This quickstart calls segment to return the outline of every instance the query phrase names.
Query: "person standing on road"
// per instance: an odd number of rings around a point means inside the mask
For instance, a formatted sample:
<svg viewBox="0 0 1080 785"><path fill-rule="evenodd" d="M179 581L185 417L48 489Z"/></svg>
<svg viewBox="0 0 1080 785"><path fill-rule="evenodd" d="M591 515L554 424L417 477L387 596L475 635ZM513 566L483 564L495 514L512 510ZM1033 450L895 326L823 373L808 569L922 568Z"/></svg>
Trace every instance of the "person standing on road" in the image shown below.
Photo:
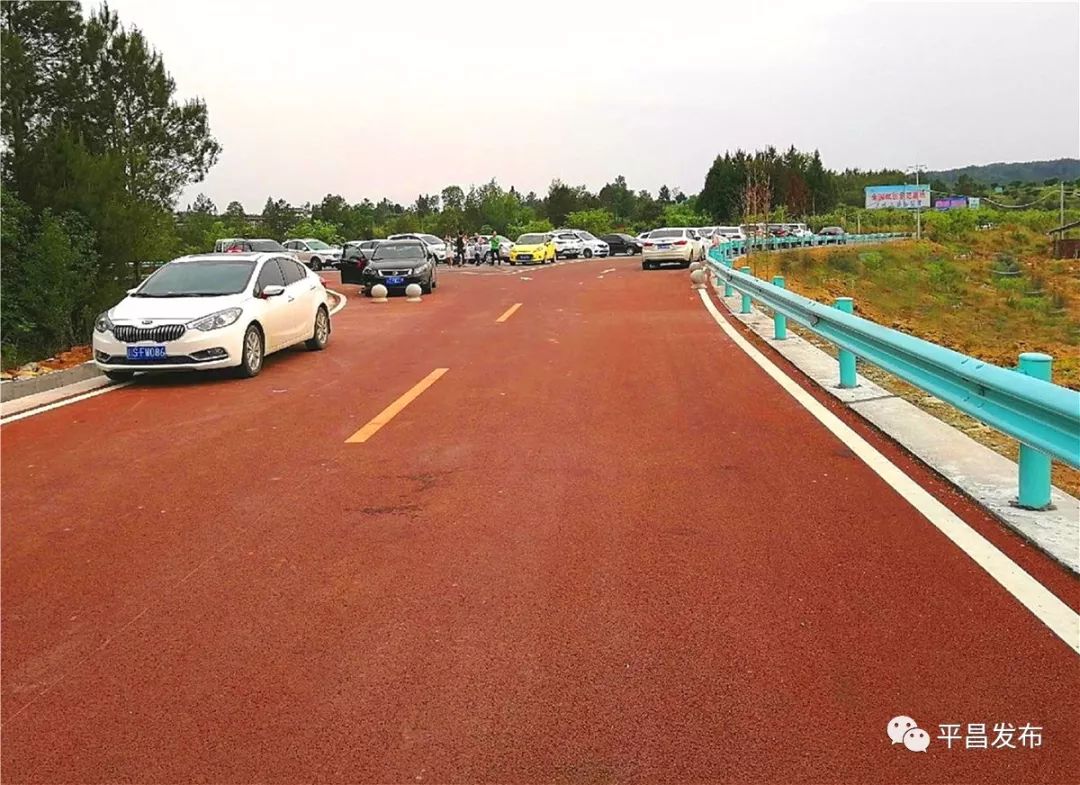
<svg viewBox="0 0 1080 785"><path fill-rule="evenodd" d="M464 258L464 264L468 265L474 263L475 246L471 237L465 237Z"/></svg>
<svg viewBox="0 0 1080 785"><path fill-rule="evenodd" d="M481 235L477 235L475 238L474 253L474 264L477 266L482 265L485 252L485 245Z"/></svg>
<svg viewBox="0 0 1080 785"><path fill-rule="evenodd" d="M490 239L490 247L491 259L490 264L494 265L498 264L501 265L500 248L500 241L497 234L493 234Z"/></svg>
<svg viewBox="0 0 1080 785"><path fill-rule="evenodd" d="M464 262L465 246L465 242L463 234L459 231L456 238L455 245L455 253L454 260L455 266L463 266Z"/></svg>

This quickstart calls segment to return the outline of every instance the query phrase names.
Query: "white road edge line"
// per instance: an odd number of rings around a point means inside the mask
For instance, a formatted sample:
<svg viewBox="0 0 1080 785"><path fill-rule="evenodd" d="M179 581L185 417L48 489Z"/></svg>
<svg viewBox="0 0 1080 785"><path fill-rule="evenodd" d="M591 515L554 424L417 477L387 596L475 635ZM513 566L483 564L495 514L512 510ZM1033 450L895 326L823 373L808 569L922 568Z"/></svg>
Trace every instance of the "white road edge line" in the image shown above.
<svg viewBox="0 0 1080 785"><path fill-rule="evenodd" d="M0 426L72 404L129 386L133 382L122 382L47 404L0 419Z"/></svg>
<svg viewBox="0 0 1080 785"><path fill-rule="evenodd" d="M79 402L116 390L129 386L133 382L123 382L74 396L11 415L0 419L0 426L15 422L39 414ZM339 304L330 311L331 316L339 312L347 306L347 297L335 291L328 290L339 298Z"/></svg>
<svg viewBox="0 0 1080 785"><path fill-rule="evenodd" d="M333 316L345 308L347 304L347 297L344 295L334 290L327 289L327 292L336 296L339 301L338 305L329 311L330 316Z"/></svg>
<svg viewBox="0 0 1080 785"><path fill-rule="evenodd" d="M855 453L873 471L1011 594L1075 652L1080 654L1080 616L1005 554L946 507L787 375L737 331L720 312L706 289L698 292L705 307L725 333L758 365L813 416Z"/></svg>

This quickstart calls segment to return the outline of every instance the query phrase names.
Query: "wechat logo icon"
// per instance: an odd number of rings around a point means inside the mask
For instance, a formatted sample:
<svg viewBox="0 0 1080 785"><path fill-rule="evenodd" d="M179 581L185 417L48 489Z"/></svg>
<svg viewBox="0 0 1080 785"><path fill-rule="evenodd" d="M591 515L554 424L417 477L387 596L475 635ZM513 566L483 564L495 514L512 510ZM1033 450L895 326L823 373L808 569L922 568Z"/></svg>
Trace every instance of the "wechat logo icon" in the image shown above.
<svg viewBox="0 0 1080 785"><path fill-rule="evenodd" d="M916 722L910 717L901 715L893 718L888 724L887 733L893 745L901 743L911 752L926 752L930 742L929 734L924 730L918 727Z"/></svg>

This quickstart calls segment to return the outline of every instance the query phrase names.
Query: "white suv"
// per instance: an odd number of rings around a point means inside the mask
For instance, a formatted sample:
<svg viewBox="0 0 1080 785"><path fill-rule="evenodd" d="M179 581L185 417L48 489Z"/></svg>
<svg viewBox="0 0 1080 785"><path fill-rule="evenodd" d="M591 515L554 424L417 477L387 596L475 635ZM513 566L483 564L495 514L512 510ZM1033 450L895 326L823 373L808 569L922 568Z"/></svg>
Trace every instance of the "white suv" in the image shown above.
<svg viewBox="0 0 1080 785"><path fill-rule="evenodd" d="M319 271L325 267L335 267L340 264L342 252L341 247L335 247L315 238L285 240L284 249L291 252L302 262L315 271Z"/></svg>
<svg viewBox="0 0 1080 785"><path fill-rule="evenodd" d="M576 258L584 252L584 244L579 236L572 231L568 230L561 230L553 233L553 239L556 249L556 258Z"/></svg>
<svg viewBox="0 0 1080 785"><path fill-rule="evenodd" d="M594 236L590 232L583 230L560 230L559 234L566 231L575 235L581 240L583 245L581 253L584 258L601 257L606 257L609 253L609 247L607 243Z"/></svg>

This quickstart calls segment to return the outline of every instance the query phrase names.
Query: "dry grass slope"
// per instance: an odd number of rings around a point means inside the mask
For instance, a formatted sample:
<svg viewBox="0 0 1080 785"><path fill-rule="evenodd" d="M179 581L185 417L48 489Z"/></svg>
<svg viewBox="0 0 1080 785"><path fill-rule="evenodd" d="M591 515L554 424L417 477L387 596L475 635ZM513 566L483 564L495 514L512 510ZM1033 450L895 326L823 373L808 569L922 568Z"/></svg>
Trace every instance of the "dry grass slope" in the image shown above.
<svg viewBox="0 0 1080 785"><path fill-rule="evenodd" d="M976 232L964 240L946 243L905 241L877 246L826 247L752 256L750 264L756 276L767 278L783 273L788 289L825 303L841 296L854 297L858 315L1005 367L1015 367L1020 352L1043 351L1055 357L1054 382L1080 390L1080 261L1048 259L1046 237L1021 227ZM978 441L1016 460L1017 443L888 375L864 368L870 378L963 430ZM1074 495L1080 495L1080 472L1055 464L1054 483Z"/></svg>

